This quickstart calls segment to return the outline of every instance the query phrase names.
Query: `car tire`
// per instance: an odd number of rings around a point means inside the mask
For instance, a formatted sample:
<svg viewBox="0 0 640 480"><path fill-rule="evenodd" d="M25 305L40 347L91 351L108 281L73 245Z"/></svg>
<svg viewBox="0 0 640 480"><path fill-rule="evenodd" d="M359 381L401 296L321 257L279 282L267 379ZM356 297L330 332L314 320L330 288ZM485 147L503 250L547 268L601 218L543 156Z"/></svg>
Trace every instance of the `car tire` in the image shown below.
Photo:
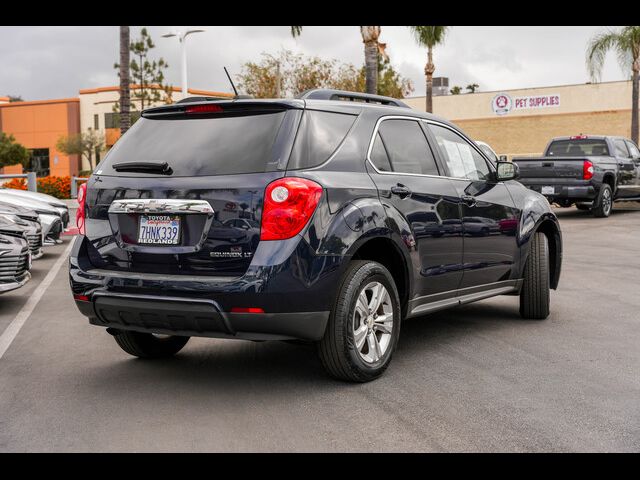
<svg viewBox="0 0 640 480"><path fill-rule="evenodd" d="M150 333L145 333L133 331L122 331L114 335L116 342L123 350L131 355L142 358L166 358L174 355L182 349L186 344L190 337L180 336L166 336L160 337Z"/></svg>
<svg viewBox="0 0 640 480"><path fill-rule="evenodd" d="M536 232L531 241L531 249L525 265L523 283L520 294L520 313L523 318L528 319L535 319L542 320L547 318L550 312L550 286L548 240L546 236L542 233Z"/></svg>
<svg viewBox="0 0 640 480"><path fill-rule="evenodd" d="M604 183L601 187L592 209L592 212L595 217L604 218L608 217L611 212L613 204L613 196L611 187L608 184Z"/></svg>
<svg viewBox="0 0 640 480"><path fill-rule="evenodd" d="M335 303L324 336L318 343L318 354L325 369L333 377L341 380L353 382L367 382L378 378L388 367L399 337L401 318L401 311L398 292L392 276L383 265L372 261L352 261L343 275Z"/></svg>

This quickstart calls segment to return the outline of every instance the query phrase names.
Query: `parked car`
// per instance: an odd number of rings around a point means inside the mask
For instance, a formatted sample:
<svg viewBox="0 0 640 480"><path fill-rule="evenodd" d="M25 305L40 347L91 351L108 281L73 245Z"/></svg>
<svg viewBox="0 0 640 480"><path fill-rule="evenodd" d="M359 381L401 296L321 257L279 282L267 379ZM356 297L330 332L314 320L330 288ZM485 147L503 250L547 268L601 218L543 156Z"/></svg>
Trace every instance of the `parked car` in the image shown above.
<svg viewBox="0 0 640 480"><path fill-rule="evenodd" d="M79 195L82 230L70 254L70 280L76 305L92 324L105 327L125 352L142 358L165 357L179 352L191 336L260 340L298 339L317 342L320 359L329 373L340 379L363 382L375 379L387 368L398 341L401 320L503 294L519 296L522 317L542 320L549 315L549 290L558 287L562 254L561 228L546 199L514 180L518 169L509 162L492 163L458 127L435 116L410 109L403 102L385 97L330 90L311 90L294 99L213 101L205 99L148 109L102 160ZM225 244L218 224L238 215L229 205L245 204L260 225L260 241L247 252L229 239ZM480 217L494 234L485 238L465 232L463 219ZM517 227L517 235L513 235L499 225ZM425 227L424 222L440 222L442 228ZM216 237L216 251L206 242Z"/></svg>
<svg viewBox="0 0 640 480"><path fill-rule="evenodd" d="M27 208L35 211L38 215L43 231L43 245L54 245L60 241L60 236L63 230L63 225L62 218L58 210L54 207L46 203L26 197L21 197L7 193L7 189L0 189L0 202L14 206Z"/></svg>
<svg viewBox="0 0 640 480"><path fill-rule="evenodd" d="M62 200L50 195L38 192L34 192L26 190L12 189L0 186L0 192L18 197L24 199L34 200L45 203L55 208L58 212L62 221L63 229L66 229L69 223L69 214L68 207Z"/></svg>
<svg viewBox="0 0 640 480"><path fill-rule="evenodd" d="M563 207L568 207L575 204L580 210L590 210L595 217L608 217L612 210L613 202L640 200L640 150L630 139L615 136L579 135L553 138L546 148L543 157L531 158L514 158L520 169L520 182L529 188L541 193L547 197L549 201Z"/></svg>
<svg viewBox="0 0 640 480"><path fill-rule="evenodd" d="M31 267L31 255L25 229L21 226L17 225L12 222L7 220L0 215L0 293L4 293L21 287L28 282L31 277L29 271Z"/></svg>
<svg viewBox="0 0 640 480"><path fill-rule="evenodd" d="M14 213L5 210L0 203L0 219L10 223L20 228L24 233L29 244L32 260L40 258L43 254L42 246L43 242L42 229L40 222L22 218Z"/></svg>
<svg viewBox="0 0 640 480"><path fill-rule="evenodd" d="M478 146L483 152L492 162L496 163L501 160L500 159L500 158L493 149L490 145L485 142L479 140L475 140L477 141L475 142Z"/></svg>

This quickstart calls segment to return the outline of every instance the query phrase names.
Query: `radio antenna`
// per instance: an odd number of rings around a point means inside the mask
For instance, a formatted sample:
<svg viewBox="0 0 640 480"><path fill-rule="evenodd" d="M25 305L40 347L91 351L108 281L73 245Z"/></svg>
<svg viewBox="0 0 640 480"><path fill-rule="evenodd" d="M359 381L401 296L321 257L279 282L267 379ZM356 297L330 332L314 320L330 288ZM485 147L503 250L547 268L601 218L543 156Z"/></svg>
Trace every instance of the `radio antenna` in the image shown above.
<svg viewBox="0 0 640 480"><path fill-rule="evenodd" d="M238 92L232 80L226 67L223 67L225 72L232 87L234 91L236 97L239 97Z"/></svg>

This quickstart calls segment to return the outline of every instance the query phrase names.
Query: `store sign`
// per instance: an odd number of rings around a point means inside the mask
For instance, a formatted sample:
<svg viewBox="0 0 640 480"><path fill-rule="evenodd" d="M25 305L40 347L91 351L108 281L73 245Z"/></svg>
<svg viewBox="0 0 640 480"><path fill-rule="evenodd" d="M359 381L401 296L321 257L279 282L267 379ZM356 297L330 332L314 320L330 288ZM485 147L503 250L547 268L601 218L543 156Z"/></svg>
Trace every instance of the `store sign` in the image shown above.
<svg viewBox="0 0 640 480"><path fill-rule="evenodd" d="M552 108L560 106L560 95L555 94L551 95L525 96L512 98L507 93L498 93L492 100L491 104L493 112L498 115L504 115L508 113L512 110L520 110L533 109Z"/></svg>

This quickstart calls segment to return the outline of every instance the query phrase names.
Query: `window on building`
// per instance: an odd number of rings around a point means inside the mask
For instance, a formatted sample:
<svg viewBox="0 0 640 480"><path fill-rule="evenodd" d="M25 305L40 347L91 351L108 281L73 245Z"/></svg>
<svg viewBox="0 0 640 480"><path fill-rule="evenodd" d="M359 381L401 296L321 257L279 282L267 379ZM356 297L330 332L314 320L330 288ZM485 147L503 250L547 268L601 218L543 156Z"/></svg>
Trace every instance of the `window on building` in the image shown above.
<svg viewBox="0 0 640 480"><path fill-rule="evenodd" d="M119 113L111 112L109 113L105 113L104 116L105 129L116 128L114 129L119 129L120 127ZM131 118L131 126L140 118L140 112L136 111L130 112Z"/></svg>
<svg viewBox="0 0 640 480"><path fill-rule="evenodd" d="M94 114L94 130L99 130L99 116L98 114Z"/></svg>
<svg viewBox="0 0 640 480"><path fill-rule="evenodd" d="M46 149L31 149L30 152L29 166L28 171L36 172L36 175L39 177L48 176L50 172L50 168L49 149L45 148Z"/></svg>

